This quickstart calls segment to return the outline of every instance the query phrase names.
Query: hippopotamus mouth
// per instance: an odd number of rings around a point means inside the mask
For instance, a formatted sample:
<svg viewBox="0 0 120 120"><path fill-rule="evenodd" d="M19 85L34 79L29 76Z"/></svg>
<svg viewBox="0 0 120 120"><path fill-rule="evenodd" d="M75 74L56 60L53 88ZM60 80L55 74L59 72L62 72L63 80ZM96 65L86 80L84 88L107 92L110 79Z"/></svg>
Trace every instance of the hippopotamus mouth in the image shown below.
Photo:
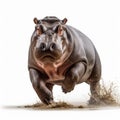
<svg viewBox="0 0 120 120"><path fill-rule="evenodd" d="M48 50L46 51L42 51L44 52L39 51L39 49L34 49L35 54L35 58L43 62L50 62L48 61L53 62L54 62L61 58L62 55L62 51L58 50L52 52Z"/></svg>
<svg viewBox="0 0 120 120"><path fill-rule="evenodd" d="M60 57L61 56L57 54L53 54L47 53L48 54L44 54L39 58L43 61L52 61L53 62L59 59Z"/></svg>
<svg viewBox="0 0 120 120"><path fill-rule="evenodd" d="M45 59L52 60L56 60L56 57L52 55L48 54L49 55L45 55L41 57L41 59Z"/></svg>

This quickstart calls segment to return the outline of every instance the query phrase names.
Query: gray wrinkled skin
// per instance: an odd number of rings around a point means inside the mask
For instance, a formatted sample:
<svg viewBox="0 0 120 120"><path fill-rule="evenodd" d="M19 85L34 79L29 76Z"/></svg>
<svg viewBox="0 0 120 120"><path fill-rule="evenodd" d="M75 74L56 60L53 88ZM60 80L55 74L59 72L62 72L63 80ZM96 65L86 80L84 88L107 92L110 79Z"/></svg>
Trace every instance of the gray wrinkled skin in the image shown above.
<svg viewBox="0 0 120 120"><path fill-rule="evenodd" d="M53 95L52 90L54 85L56 84L61 86L64 93L70 92L74 89L75 85L84 82L88 83L90 86L90 90L92 95L89 101L90 104L100 103L99 97L97 91L99 88L99 81L101 77L101 65L100 61L99 56L93 44L89 38L78 30L68 25L66 25L67 19L59 20L59 19L55 17L49 16L39 20L35 17L34 22L36 24L35 29L31 38L30 48L29 51L28 66L30 77L33 87L35 90L37 94L43 103L48 104L52 103L53 101Z"/></svg>

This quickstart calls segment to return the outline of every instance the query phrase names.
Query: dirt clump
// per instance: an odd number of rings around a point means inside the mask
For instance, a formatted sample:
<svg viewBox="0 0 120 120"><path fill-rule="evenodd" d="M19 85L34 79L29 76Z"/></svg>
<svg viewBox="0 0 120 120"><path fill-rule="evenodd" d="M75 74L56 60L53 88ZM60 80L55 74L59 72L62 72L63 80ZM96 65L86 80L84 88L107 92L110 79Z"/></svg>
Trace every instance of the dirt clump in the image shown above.
<svg viewBox="0 0 120 120"><path fill-rule="evenodd" d="M103 105L108 105L106 106L110 105L109 106L115 105L119 105L118 101L117 100L118 95L115 93L115 91L116 87L114 83L110 83L110 84L106 86L104 82L100 85L100 90L97 91L99 91L98 94L99 92L99 97L102 104Z"/></svg>
<svg viewBox="0 0 120 120"><path fill-rule="evenodd" d="M50 110L55 109L60 109L58 110L63 109L71 109L80 108L84 108L84 106L80 105L79 106L75 106L71 104L69 104L65 102L55 102L49 105L46 105L42 103L36 103L32 105L27 105L23 107L26 108L37 109L45 110L49 109L47 110L52 109Z"/></svg>

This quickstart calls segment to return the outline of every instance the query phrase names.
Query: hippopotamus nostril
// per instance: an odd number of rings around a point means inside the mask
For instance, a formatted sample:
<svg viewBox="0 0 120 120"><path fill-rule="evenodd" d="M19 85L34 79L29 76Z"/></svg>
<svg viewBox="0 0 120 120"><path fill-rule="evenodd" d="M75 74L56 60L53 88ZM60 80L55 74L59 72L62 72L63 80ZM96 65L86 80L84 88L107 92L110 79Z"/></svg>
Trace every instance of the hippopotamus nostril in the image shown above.
<svg viewBox="0 0 120 120"><path fill-rule="evenodd" d="M56 45L55 43L51 43L50 45L50 49L51 51L55 50L57 46Z"/></svg>
<svg viewBox="0 0 120 120"><path fill-rule="evenodd" d="M46 49L46 43L42 42L40 45L40 49L41 51L45 51Z"/></svg>

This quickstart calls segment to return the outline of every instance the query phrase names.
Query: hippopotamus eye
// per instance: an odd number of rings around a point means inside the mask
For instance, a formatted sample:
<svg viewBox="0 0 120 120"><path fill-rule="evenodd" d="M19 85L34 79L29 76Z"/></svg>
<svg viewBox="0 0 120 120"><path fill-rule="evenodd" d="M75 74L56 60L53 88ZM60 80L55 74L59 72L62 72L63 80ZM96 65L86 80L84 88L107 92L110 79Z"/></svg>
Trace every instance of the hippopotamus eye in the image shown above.
<svg viewBox="0 0 120 120"><path fill-rule="evenodd" d="M37 35L41 35L43 32L42 26L36 26L36 29L35 27Z"/></svg>
<svg viewBox="0 0 120 120"><path fill-rule="evenodd" d="M58 31L57 31L59 36L62 36L64 31L63 27L61 26L58 27Z"/></svg>

